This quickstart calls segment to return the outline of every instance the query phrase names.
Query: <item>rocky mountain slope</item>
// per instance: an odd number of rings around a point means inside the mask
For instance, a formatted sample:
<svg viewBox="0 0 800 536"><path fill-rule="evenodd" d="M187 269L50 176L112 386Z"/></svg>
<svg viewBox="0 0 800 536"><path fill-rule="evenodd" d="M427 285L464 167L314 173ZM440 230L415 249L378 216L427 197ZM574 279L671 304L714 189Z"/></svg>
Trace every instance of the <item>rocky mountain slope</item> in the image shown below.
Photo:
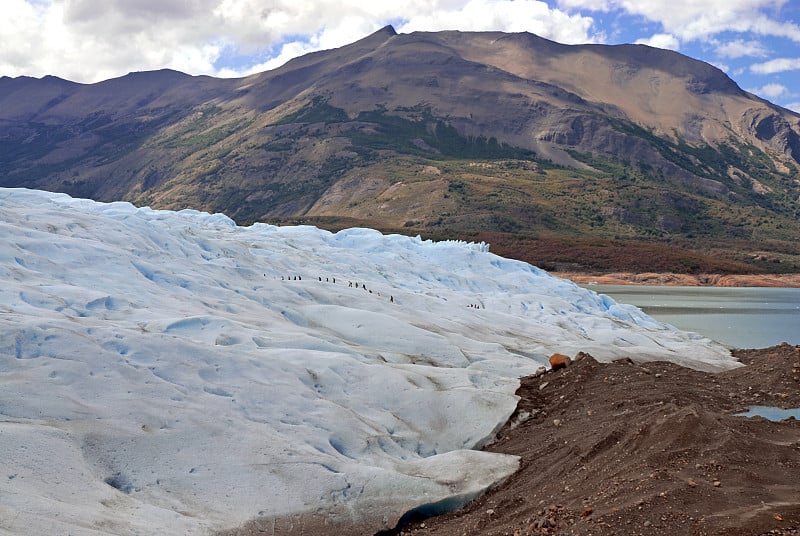
<svg viewBox="0 0 800 536"><path fill-rule="evenodd" d="M642 46L562 45L528 34L442 32L398 34L389 26L349 46L302 56L275 70L240 79L193 77L172 71L135 73L89 86L53 78L0 78L0 185L47 189L105 201L122 199L159 208L191 208L224 212L240 222L302 220L330 227L354 225L473 238L479 233L499 233L501 242L516 241L504 254L570 266L591 266L598 248L578 259L532 258L537 240L591 237L596 244L615 239L667 243L680 250L701 249L703 262L681 259L686 271L800 271L800 252L797 248L800 151L800 116L743 91L719 69L670 51ZM666 249L660 257L675 258Z"/></svg>

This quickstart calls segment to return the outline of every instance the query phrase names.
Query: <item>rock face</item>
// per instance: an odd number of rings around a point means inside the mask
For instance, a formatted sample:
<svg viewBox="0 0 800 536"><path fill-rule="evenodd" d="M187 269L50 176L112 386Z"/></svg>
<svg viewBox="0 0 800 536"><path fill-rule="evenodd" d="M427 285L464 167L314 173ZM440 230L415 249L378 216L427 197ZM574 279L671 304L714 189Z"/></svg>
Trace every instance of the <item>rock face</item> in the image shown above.
<svg viewBox="0 0 800 536"><path fill-rule="evenodd" d="M382 228L484 229L511 232L545 229L612 236L712 235L746 239L755 232L736 210L759 214L759 237L770 234L761 220L774 218L774 239L797 226L792 203L800 196L800 187L793 178L800 160L800 116L746 93L717 68L673 52L640 45L563 45L529 34L449 32L398 34L389 26L353 44L300 57L275 70L240 79L193 77L172 71L138 73L86 86L54 78L0 78L0 185L39 188L107 201L122 199L159 208L192 208L224 212L241 222L280 218L334 219Z"/></svg>

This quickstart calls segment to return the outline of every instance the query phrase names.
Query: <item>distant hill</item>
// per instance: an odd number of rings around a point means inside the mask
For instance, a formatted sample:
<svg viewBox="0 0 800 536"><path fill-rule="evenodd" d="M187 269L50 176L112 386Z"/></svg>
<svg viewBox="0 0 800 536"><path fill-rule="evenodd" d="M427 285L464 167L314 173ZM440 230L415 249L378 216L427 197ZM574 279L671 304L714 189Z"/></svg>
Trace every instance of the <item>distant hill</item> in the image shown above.
<svg viewBox="0 0 800 536"><path fill-rule="evenodd" d="M241 79L194 77L172 71L136 73L86 86L54 78L0 78L0 184L64 192L103 201L124 200L157 208L191 208L224 212L241 223L257 221L303 221L331 228L358 225L444 237L489 239L496 251L552 268L700 271L800 271L800 180L800 116L745 92L717 68L673 52L640 45L563 45L529 34L445 32L400 34L387 27L351 45L298 57L280 68ZM608 257L604 248L622 243L627 254Z"/></svg>

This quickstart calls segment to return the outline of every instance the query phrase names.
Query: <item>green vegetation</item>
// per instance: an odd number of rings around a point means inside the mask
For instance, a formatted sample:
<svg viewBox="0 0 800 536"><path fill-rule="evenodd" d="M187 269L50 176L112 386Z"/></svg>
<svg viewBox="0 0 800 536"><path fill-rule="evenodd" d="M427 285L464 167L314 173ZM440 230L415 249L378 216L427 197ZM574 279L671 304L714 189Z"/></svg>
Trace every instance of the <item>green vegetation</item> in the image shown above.
<svg viewBox="0 0 800 536"><path fill-rule="evenodd" d="M788 208L786 195L764 195L753 188L754 180L768 186L780 181L785 186L790 186L794 170L782 173L775 166L774 161L754 145L747 145L730 136L727 143L722 143L715 147L705 144L690 144L678 136L676 142L658 135L633 123L616 119L610 119L611 126L620 132L642 139L657 151L665 160L698 177L719 181L753 205L772 206L779 210ZM728 172L732 169L737 171L738 181ZM622 163L624 168L630 171L630 164Z"/></svg>
<svg viewBox="0 0 800 536"><path fill-rule="evenodd" d="M168 149L187 148L199 149L203 148L207 149L228 138L251 123L252 119L237 117L226 120L222 109L216 106L203 106L196 110L178 123L179 127L177 131L157 137L149 143L150 146Z"/></svg>
<svg viewBox="0 0 800 536"><path fill-rule="evenodd" d="M279 120L276 125L300 123L351 123L351 128L344 130L343 135L351 140L353 146L379 151L392 151L402 154L422 156L438 155L453 158L516 159L535 160L535 152L498 142L496 138L483 136L471 137L463 136L448 122L435 118L429 107L418 107L410 110L400 109L390 113L383 107L370 111L361 111L355 119L349 118L345 111L330 105L321 97L315 97L309 104ZM368 123L370 128L364 128L362 123Z"/></svg>
<svg viewBox="0 0 800 536"><path fill-rule="evenodd" d="M94 114L68 127L33 123L9 132L0 160L5 185L17 185L17 176L82 197L113 196L165 208L189 207L226 213L243 224L259 221L304 221L325 226L364 225L389 231L443 238L479 239L491 242L493 251L548 267L594 270L656 270L693 272L800 271L800 209L796 167L777 168L770 155L733 137L716 147L663 137L625 120L606 119L634 150L624 157L564 148L574 160L589 165L588 170L555 165L529 150L504 144L489 135L465 136L459 129L464 118L438 117L426 103L404 109L380 107L351 116L319 97L279 119L213 104L136 118ZM84 131L91 143L70 154L51 157ZM313 206L331 206L318 218L307 217Z"/></svg>
<svg viewBox="0 0 800 536"><path fill-rule="evenodd" d="M326 123L336 123L349 121L349 118L344 110L329 105L325 99L320 96L315 96L311 102L299 110L284 117L274 124L279 125L302 123L315 123L319 122Z"/></svg>
<svg viewBox="0 0 800 536"><path fill-rule="evenodd" d="M426 229L453 235L464 232L494 232L515 234L546 231L563 236L594 236L604 240L614 239L667 241L683 238L700 241L722 236L742 240L757 240L760 234L780 236L798 232L798 224L790 217L771 214L775 199L754 192L749 178L736 181L729 176L726 162L732 161L742 173L761 178L765 184L773 182L776 171L764 154L754 148L724 144L720 149L691 146L659 137L633 124L617 121L616 126L652 145L667 161L694 175L723 182L736 197L713 195L687 187L646 162L635 164L593 154L570 151L571 156L598 171L580 171L537 161L533 152L500 144L491 138L462 136L451 124L434 117L429 107L421 106L389 112L383 108L361 113L356 119L340 123L345 113L319 99L294 114L292 118L313 118L335 129L350 157L328 156L306 164L306 172L317 181L299 181L272 193L271 201L284 203L321 194L328 185L366 169L382 169L392 183L443 180L446 185L445 198L456 206L454 210L435 210L425 219L404 218L393 225L406 230ZM265 150L280 152L297 150L298 139L312 135L304 125L300 125L289 136L275 139L264 145ZM427 166L439 170L435 176L420 176L417 170ZM364 224L385 228L389 226L378 218ZM746 199L749 212L732 209ZM347 208L354 211L365 205L358 203ZM313 135L322 140L326 135L318 131Z"/></svg>
<svg viewBox="0 0 800 536"><path fill-rule="evenodd" d="M0 166L5 169L12 169L21 162L36 160L44 157L57 148L58 144L68 140L71 134L69 128L62 125L50 125L42 123L30 123L23 129L14 130L10 129L8 133L4 133L3 148L0 152ZM35 139L36 143L32 143Z"/></svg>

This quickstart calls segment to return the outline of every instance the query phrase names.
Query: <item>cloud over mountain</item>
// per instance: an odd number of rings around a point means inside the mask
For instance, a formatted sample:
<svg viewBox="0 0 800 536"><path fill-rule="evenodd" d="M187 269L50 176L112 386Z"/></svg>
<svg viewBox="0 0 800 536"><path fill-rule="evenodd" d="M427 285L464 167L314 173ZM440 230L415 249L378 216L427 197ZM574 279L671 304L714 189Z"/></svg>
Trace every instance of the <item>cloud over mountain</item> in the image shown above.
<svg viewBox="0 0 800 536"><path fill-rule="evenodd" d="M422 3L406 0L389 3L354 0L276 0L268 5L256 0L173 0L136 2L87 0L6 0L0 28L0 75L54 75L80 82L94 82L136 71L170 68L193 74L239 76L278 67L290 59L312 51L340 47L391 23L401 32L443 30L529 32L566 44L591 43L644 43L683 52L721 66L725 58L779 57L800 42L800 13L797 6L780 0L728 0L623 2L619 0L441 0ZM767 82L748 78L765 74L738 62L730 67L742 86L761 87ZM783 71L781 84L796 88L794 75Z"/></svg>

